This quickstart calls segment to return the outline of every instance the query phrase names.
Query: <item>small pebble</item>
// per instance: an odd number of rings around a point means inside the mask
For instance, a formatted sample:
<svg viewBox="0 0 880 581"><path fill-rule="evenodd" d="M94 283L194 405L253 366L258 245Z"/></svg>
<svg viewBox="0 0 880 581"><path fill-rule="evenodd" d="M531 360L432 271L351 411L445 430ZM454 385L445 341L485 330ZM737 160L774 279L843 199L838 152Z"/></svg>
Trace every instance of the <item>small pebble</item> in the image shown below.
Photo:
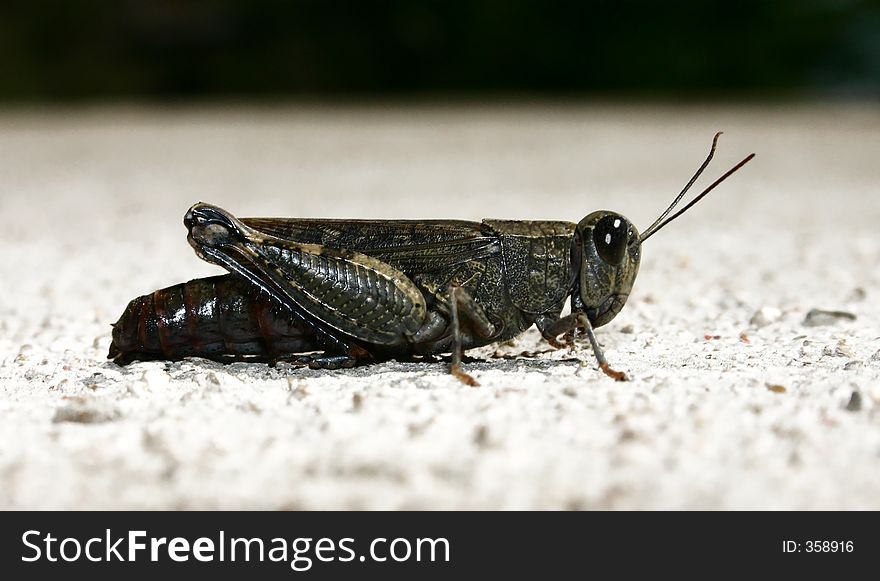
<svg viewBox="0 0 880 581"><path fill-rule="evenodd" d="M811 309L804 318L803 325L812 327L832 325L844 320L853 321L857 318L854 314L843 311L832 311L817 309Z"/></svg>
<svg viewBox="0 0 880 581"><path fill-rule="evenodd" d="M761 328L779 320L782 315L782 310L772 307L762 307L754 313L749 322L750 325L755 328Z"/></svg>
<svg viewBox="0 0 880 581"><path fill-rule="evenodd" d="M853 412L861 411L862 407L862 401L861 394L857 391L853 391L850 400L846 406L846 410Z"/></svg>
<svg viewBox="0 0 880 581"><path fill-rule="evenodd" d="M107 381L105 377L101 372L96 372L90 376L79 381L84 387L94 390L98 388L102 384Z"/></svg>
<svg viewBox="0 0 880 581"><path fill-rule="evenodd" d="M140 379L147 384L150 388L157 387L167 387L170 383L171 377L166 371L156 368L150 368L144 371Z"/></svg>
<svg viewBox="0 0 880 581"><path fill-rule="evenodd" d="M778 384L768 384L770 383L766 384L767 389L772 392L781 394L782 393L786 393L787 389L783 386Z"/></svg>
<svg viewBox="0 0 880 581"><path fill-rule="evenodd" d="M866 298L867 294L864 288L860 287L855 287L850 293L847 298L847 301L852 302L858 302L862 301Z"/></svg>
<svg viewBox="0 0 880 581"><path fill-rule="evenodd" d="M833 348L831 345L826 345L823 350L823 355L831 357L844 357L853 358L855 355L850 346L844 340L840 340Z"/></svg>
<svg viewBox="0 0 880 581"><path fill-rule="evenodd" d="M29 344L23 344L20 348L19 352L16 357L14 361L20 362L25 361L34 350L33 346Z"/></svg>
<svg viewBox="0 0 880 581"><path fill-rule="evenodd" d="M476 426L473 435L473 441L475 445L479 448L485 448L489 446L489 430L487 426L483 424Z"/></svg>
<svg viewBox="0 0 880 581"><path fill-rule="evenodd" d="M841 357L854 358L855 354L851 347L847 344L845 340L840 340L837 344L835 350L835 355Z"/></svg>
<svg viewBox="0 0 880 581"><path fill-rule="evenodd" d="M120 413L111 403L90 398L70 398L65 404L57 408L52 419L52 423L66 423L66 422L87 424L108 422L115 420L120 417Z"/></svg>

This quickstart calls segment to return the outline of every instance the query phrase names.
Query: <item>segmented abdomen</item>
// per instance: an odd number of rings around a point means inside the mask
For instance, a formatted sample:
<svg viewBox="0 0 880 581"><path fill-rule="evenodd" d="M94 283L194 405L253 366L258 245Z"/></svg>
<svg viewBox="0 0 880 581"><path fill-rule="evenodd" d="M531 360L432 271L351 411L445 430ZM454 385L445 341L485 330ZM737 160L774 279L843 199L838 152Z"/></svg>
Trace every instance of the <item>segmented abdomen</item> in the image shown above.
<svg viewBox="0 0 880 581"><path fill-rule="evenodd" d="M269 301L249 284L229 275L194 280L162 289L132 300L113 328L109 357L121 365L140 359L177 359L194 356L226 361L232 359L267 360L293 353L301 353L319 349L313 332L291 318L282 307Z"/></svg>

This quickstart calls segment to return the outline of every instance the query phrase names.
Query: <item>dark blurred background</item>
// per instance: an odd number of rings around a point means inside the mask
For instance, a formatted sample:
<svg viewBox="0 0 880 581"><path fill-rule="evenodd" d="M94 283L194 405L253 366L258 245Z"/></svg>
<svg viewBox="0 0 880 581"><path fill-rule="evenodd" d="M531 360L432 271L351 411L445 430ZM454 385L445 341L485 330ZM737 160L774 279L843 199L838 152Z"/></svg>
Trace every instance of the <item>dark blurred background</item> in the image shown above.
<svg viewBox="0 0 880 581"><path fill-rule="evenodd" d="M880 2L865 0L760 0L675 2L634 0L601 1L475 0L400 0L343 2L334 0L115 0L5 2L0 10L0 101L15 102L106 99L281 98L297 96L538 95L618 95L704 98L720 95L876 96L880 90Z"/></svg>

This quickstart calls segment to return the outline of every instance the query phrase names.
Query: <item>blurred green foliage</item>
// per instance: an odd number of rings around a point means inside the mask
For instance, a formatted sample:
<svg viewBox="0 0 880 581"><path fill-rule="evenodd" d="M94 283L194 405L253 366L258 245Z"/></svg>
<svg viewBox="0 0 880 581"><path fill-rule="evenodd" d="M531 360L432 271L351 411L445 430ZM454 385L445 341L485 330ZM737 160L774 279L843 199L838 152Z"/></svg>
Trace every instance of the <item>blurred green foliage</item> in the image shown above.
<svg viewBox="0 0 880 581"><path fill-rule="evenodd" d="M694 96L753 93L875 94L880 88L880 7L877 0L711 0L690 2L631 0L582 1L564 0L387 0L383 1L281 0L49 0L4 3L0 10L0 99L11 100L133 97L138 98L441 93L550 93Z"/></svg>

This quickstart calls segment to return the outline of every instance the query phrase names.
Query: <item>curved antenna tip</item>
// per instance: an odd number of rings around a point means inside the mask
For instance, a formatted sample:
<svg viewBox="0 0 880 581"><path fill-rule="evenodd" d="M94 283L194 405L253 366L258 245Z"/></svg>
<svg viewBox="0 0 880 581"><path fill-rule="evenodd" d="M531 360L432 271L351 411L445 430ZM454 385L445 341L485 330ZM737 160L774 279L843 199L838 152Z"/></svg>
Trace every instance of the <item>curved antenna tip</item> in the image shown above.
<svg viewBox="0 0 880 581"><path fill-rule="evenodd" d="M690 208L712 191L712 190L745 165L755 157L755 153L751 153L716 180L692 200L670 217L655 227L648 230L638 238L638 243L641 244L652 235L683 214Z"/></svg>

